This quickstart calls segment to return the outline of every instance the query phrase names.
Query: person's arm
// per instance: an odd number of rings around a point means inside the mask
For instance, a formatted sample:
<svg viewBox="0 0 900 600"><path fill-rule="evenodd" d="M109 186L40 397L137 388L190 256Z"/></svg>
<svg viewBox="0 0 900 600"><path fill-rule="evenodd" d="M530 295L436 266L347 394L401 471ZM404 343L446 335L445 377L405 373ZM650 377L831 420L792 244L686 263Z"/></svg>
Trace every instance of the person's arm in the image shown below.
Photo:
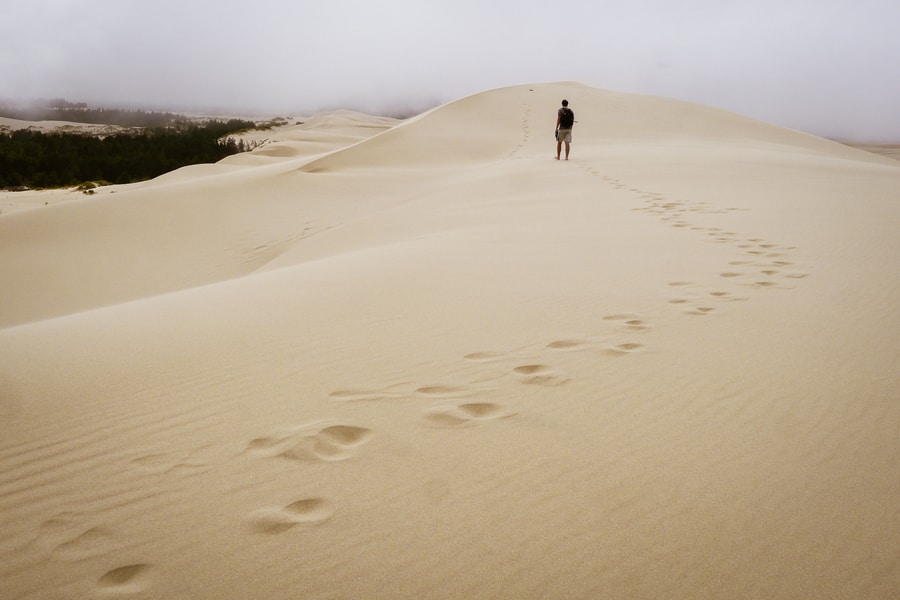
<svg viewBox="0 0 900 600"><path fill-rule="evenodd" d="M561 116L558 111L556 126L555 130L558 131L560 127L561 121Z"/></svg>

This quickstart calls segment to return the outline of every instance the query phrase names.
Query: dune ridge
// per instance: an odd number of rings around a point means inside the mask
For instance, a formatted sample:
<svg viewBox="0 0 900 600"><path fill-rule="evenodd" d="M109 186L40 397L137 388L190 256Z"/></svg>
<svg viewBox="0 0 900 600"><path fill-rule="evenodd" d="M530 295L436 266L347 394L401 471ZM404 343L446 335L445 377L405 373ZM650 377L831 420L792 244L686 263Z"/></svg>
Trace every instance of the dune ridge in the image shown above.
<svg viewBox="0 0 900 600"><path fill-rule="evenodd" d="M898 358L900 326L893 314L899 292L900 164L847 146L689 103L610 92L568 82L491 89L399 123L342 111L281 130L256 151L145 182L0 215L0 551L0 596L13 598L132 597L400 598L889 597L900 585ZM559 100L565 96L576 113L572 160L557 162L551 133Z"/></svg>

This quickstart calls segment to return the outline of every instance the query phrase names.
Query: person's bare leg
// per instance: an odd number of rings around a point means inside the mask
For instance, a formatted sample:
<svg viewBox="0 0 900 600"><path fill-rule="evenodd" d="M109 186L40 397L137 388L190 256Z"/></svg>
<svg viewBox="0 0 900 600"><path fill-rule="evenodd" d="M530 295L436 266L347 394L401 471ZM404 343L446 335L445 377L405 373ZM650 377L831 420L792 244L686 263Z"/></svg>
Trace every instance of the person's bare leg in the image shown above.
<svg viewBox="0 0 900 600"><path fill-rule="evenodd" d="M565 145L565 160L569 160L570 146L570 142L566 142Z"/></svg>
<svg viewBox="0 0 900 600"><path fill-rule="evenodd" d="M562 146L562 142L560 141L558 141L557 146L557 150L556 159L559 160L560 158Z"/></svg>

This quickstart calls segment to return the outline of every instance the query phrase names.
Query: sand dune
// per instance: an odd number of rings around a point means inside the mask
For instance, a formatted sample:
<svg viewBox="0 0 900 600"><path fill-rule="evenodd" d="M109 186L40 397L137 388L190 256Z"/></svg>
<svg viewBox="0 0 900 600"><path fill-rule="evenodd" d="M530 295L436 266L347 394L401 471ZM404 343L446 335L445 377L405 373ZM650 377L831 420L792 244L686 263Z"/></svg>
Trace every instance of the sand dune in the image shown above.
<svg viewBox="0 0 900 600"><path fill-rule="evenodd" d="M190 167L142 184L105 188L94 196L72 195L0 214L0 595L4 598L890 598L900 587L900 402L900 324L894 314L899 292L900 165L894 160L705 107L560 83L504 88L461 99L401 123L339 111L279 131L260 150L215 164ZM553 161L555 110L565 96L577 114L571 161Z"/></svg>
<svg viewBox="0 0 900 600"><path fill-rule="evenodd" d="M864 150L868 152L892 158L896 160L900 160L900 144L868 144L864 143L842 142L852 147Z"/></svg>
<svg viewBox="0 0 900 600"><path fill-rule="evenodd" d="M67 121L43 120L45 121L28 121L3 117L0 117L0 131L15 131L24 129L28 129L43 132L79 132L92 135L107 135L129 129L124 127Z"/></svg>

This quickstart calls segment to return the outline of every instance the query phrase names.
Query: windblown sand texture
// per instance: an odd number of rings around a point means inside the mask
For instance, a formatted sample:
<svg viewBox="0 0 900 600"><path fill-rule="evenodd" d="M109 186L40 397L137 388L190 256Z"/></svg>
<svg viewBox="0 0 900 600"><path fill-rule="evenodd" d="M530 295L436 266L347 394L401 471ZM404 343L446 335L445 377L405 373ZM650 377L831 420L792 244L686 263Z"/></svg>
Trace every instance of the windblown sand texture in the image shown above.
<svg viewBox="0 0 900 600"><path fill-rule="evenodd" d="M47 204L4 194L0 227L0 597L6 599L139 598L413 598L895 598L900 586L900 249L900 164L890 159L708 108L565 83L505 88L461 99L402 123L343 111L276 132L261 149L214 164L186 168L142 184L103 188L95 195L46 191ZM553 128L560 99L568 98L577 115L571 161L556 161Z"/></svg>

